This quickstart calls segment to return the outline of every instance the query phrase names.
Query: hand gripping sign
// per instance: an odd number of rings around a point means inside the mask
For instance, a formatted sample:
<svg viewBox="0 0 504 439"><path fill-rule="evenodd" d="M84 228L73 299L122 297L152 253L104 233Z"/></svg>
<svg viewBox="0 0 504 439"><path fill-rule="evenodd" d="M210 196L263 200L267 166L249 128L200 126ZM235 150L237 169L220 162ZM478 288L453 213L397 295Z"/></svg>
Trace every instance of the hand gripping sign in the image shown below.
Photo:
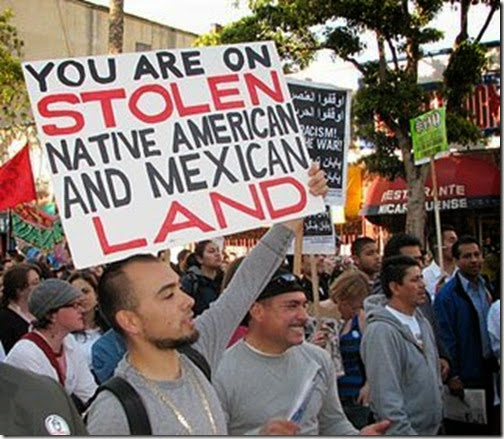
<svg viewBox="0 0 504 439"><path fill-rule="evenodd" d="M80 268L121 259L135 253L152 252L193 241L229 234L323 211L322 198L310 195L306 187L309 159L274 44L256 43L193 49L171 50L30 62L23 63L23 68L41 142L50 168L58 207L75 265Z"/></svg>

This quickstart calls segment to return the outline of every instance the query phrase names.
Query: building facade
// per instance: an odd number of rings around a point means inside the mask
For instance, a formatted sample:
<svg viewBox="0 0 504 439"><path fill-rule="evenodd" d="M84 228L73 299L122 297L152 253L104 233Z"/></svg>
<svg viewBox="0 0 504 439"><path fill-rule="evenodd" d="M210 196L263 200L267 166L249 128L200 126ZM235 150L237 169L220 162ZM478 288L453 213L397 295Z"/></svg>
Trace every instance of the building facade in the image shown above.
<svg viewBox="0 0 504 439"><path fill-rule="evenodd" d="M77 57L104 54L108 53L108 26L109 8L81 0L0 0L0 12L8 8L14 12L14 17L11 23L16 27L20 38L24 41L24 60L40 60L54 58ZM198 35L193 33L181 30L139 17L124 13L124 36L123 53L130 52L190 47ZM167 8L172 7L167 1Z"/></svg>

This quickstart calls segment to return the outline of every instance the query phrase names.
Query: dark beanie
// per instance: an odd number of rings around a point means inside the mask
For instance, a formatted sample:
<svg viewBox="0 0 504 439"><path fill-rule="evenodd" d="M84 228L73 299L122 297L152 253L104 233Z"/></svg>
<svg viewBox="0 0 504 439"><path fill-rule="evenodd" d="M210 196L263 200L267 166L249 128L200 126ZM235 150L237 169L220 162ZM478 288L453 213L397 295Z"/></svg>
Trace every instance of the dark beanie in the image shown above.
<svg viewBox="0 0 504 439"><path fill-rule="evenodd" d="M275 273L269 282L259 296L257 300L261 300L276 296L281 294L295 292L302 292L306 294L305 290L301 284L300 279L295 275L289 271L283 268L279 268Z"/></svg>

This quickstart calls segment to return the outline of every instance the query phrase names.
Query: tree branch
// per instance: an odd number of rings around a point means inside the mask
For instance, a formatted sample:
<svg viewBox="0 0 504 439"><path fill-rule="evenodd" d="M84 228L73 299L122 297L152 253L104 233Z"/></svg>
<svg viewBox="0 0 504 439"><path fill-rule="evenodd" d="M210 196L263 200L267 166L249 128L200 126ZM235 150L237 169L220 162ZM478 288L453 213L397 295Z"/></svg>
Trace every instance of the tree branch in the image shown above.
<svg viewBox="0 0 504 439"><path fill-rule="evenodd" d="M392 55L393 61L395 68L396 72L397 71L399 70L399 66L396 49L395 48L390 37L387 37L386 40Z"/></svg>
<svg viewBox="0 0 504 439"><path fill-rule="evenodd" d="M497 9L497 3L493 3L486 20L479 33L475 41L477 43L481 42L480 41L487 29L493 16Z"/></svg>
<svg viewBox="0 0 504 439"><path fill-rule="evenodd" d="M347 56L343 57L344 56L341 57L344 61L349 62L361 73L363 74L363 75L367 73L367 71L363 64L359 62L354 58Z"/></svg>

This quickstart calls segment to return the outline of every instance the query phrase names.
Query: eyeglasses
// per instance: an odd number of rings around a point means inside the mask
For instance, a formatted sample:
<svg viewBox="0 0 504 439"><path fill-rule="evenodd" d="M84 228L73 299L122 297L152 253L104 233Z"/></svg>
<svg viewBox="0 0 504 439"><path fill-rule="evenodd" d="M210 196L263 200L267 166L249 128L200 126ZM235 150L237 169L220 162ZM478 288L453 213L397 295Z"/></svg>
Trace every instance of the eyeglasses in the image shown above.
<svg viewBox="0 0 504 439"><path fill-rule="evenodd" d="M68 308L73 308L77 310L79 310L83 308L83 305L79 302L74 302L62 306L57 309Z"/></svg>

